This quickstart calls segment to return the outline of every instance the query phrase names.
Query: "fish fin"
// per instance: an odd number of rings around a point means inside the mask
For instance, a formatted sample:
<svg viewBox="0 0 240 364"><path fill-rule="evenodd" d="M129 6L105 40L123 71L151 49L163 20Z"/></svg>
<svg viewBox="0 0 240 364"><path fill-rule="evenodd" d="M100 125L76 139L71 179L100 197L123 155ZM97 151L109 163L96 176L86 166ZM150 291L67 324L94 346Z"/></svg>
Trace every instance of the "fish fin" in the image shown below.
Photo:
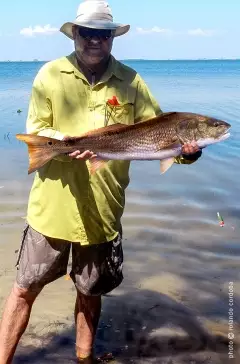
<svg viewBox="0 0 240 364"><path fill-rule="evenodd" d="M104 167L104 165L109 161L107 160L103 160L97 157L94 157L89 159L90 167L90 174L92 175L99 169L103 167Z"/></svg>
<svg viewBox="0 0 240 364"><path fill-rule="evenodd" d="M28 147L29 161L28 175L29 174L30 174L38 169L44 165L49 161L55 157L58 153L48 146L55 144L56 140L55 139L42 136L27 134L17 134L16 137L17 139L26 143Z"/></svg>
<svg viewBox="0 0 240 364"><path fill-rule="evenodd" d="M173 164L175 159L171 157L172 158L169 158L161 160L160 165L160 167L161 173L165 173Z"/></svg>
<svg viewBox="0 0 240 364"><path fill-rule="evenodd" d="M95 129L89 131L83 134L81 134L81 137L84 137L98 135L103 133L103 132L105 133L113 131L119 131L124 128L127 128L128 126L129 125L118 123L110 125L103 127L102 127Z"/></svg>
<svg viewBox="0 0 240 364"><path fill-rule="evenodd" d="M179 113L175 111L171 112L166 112L159 115L160 117L161 119L161 117L164 118L170 116L175 116Z"/></svg>

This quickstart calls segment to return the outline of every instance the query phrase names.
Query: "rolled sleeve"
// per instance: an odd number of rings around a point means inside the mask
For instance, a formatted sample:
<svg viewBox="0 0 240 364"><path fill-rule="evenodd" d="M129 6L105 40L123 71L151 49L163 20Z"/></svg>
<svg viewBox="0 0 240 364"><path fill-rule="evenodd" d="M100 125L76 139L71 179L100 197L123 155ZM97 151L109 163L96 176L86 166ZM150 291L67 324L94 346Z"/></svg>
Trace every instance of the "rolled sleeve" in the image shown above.
<svg viewBox="0 0 240 364"><path fill-rule="evenodd" d="M196 153L187 155L183 154L178 157L175 158L175 163L180 164L191 164L195 162L200 158L202 154L202 150L201 150L197 152Z"/></svg>

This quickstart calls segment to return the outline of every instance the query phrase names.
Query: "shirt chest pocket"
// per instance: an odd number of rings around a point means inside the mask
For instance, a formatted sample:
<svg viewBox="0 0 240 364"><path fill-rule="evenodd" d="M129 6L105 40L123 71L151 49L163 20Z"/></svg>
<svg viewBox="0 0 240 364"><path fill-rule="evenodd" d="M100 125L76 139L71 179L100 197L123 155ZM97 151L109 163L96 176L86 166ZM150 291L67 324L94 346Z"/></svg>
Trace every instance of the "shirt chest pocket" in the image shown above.
<svg viewBox="0 0 240 364"><path fill-rule="evenodd" d="M119 105L114 105L109 102L110 101L107 102L101 107L103 116L104 116L104 124L106 125L110 125L118 123L129 125L134 124L134 103L129 100L125 100L121 102L119 101L118 100Z"/></svg>

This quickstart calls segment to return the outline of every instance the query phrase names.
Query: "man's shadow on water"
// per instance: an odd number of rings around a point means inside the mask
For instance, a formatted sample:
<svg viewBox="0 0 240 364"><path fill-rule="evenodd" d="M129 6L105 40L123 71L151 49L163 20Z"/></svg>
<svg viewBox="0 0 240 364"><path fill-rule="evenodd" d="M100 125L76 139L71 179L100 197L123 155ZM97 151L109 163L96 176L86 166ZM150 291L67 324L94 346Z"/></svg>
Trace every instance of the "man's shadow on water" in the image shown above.
<svg viewBox="0 0 240 364"><path fill-rule="evenodd" d="M171 358L171 363L174 364L180 354L184 356L184 363L190 363L186 356L191 355L191 359L200 352L207 352L216 353L223 355L228 353L228 340L220 336L214 336L207 332L190 310L183 305L165 295L146 290L137 290L133 292L115 296L111 295L104 298L103 306L103 310L97 334L96 349L98 354L109 351L113 353L120 363L147 363L147 358L155 358L154 363L162 363L166 357ZM74 355L75 345L75 327L65 331L60 335L53 335L47 347L43 348L35 348L31 346L26 348L17 355L13 362L14 364L25 363L75 363ZM194 364L203 363L202 361L194 361ZM220 363L226 363L226 360ZM211 361L208 363L216 363Z"/></svg>

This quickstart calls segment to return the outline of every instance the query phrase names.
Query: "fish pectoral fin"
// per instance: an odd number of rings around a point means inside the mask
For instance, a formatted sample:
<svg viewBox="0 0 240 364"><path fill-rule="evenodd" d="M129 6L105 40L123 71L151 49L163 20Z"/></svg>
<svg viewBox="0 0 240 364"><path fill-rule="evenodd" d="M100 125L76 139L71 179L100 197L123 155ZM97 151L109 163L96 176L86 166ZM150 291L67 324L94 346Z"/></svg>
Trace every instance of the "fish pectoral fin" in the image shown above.
<svg viewBox="0 0 240 364"><path fill-rule="evenodd" d="M90 174L93 175L96 171L105 166L105 164L109 161L107 160L101 160L103 159L96 157L94 157L89 159L90 169Z"/></svg>
<svg viewBox="0 0 240 364"><path fill-rule="evenodd" d="M160 162L160 169L161 173L165 173L173 164L175 160L172 156L171 158L162 159Z"/></svg>

